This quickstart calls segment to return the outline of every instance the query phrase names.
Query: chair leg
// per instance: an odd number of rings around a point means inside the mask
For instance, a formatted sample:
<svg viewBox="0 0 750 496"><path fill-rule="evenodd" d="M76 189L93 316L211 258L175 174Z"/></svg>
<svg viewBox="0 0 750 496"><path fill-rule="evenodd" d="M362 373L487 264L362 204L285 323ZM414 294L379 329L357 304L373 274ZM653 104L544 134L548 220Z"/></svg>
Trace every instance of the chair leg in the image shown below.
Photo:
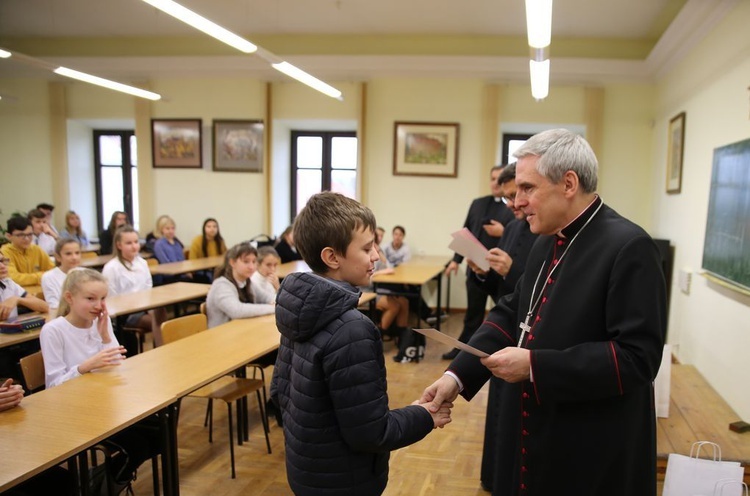
<svg viewBox="0 0 750 496"><path fill-rule="evenodd" d="M209 418L210 418L211 404L211 400L210 398L207 405L206 412L204 422L204 428L208 426Z"/></svg>
<svg viewBox="0 0 750 496"><path fill-rule="evenodd" d="M236 478L235 467L234 443L233 438L234 432L233 434L232 402L227 402L228 410L229 434L230 453L231 463L231 478L234 479Z"/></svg>
<svg viewBox="0 0 750 496"><path fill-rule="evenodd" d="M242 400L247 398L245 397L236 400L237 422L237 440L238 446L242 445L245 438L245 433L246 429L245 425L246 419L246 404Z"/></svg>
<svg viewBox="0 0 750 496"><path fill-rule="evenodd" d="M269 436L269 428L268 421L265 410L265 403L261 401L260 391L256 391L259 406L259 410L261 417L262 424L264 429L264 433L266 441L268 453L271 454L271 448Z"/></svg>
<svg viewBox="0 0 750 496"><path fill-rule="evenodd" d="M160 496L159 470L158 455L154 455L152 458L152 470L153 486L154 496Z"/></svg>
<svg viewBox="0 0 750 496"><path fill-rule="evenodd" d="M212 440L212 436L213 416L212 414L213 410L213 399L209 397L208 404L209 428L209 441L211 444Z"/></svg>

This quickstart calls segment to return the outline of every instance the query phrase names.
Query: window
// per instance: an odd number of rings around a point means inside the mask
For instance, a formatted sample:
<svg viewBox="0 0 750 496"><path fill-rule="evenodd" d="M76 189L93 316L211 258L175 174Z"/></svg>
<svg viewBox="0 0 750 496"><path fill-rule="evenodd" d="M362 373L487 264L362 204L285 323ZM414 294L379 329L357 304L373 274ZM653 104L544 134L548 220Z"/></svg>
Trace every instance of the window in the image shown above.
<svg viewBox="0 0 750 496"><path fill-rule="evenodd" d="M357 138L355 132L338 132L292 131L291 150L291 222L313 194L323 191L331 191L340 193L352 198L356 198L357 184Z"/></svg>
<svg viewBox="0 0 750 496"><path fill-rule="evenodd" d="M108 226L112 213L116 211L124 211L135 225L138 218L138 203L137 148L136 139L133 131L110 131L94 130L94 153L97 203L97 220L99 229L104 229Z"/></svg>
<svg viewBox="0 0 750 496"><path fill-rule="evenodd" d="M516 162L516 158L512 154L530 138L534 135L530 134L503 134L502 138L503 142L502 147L502 163L507 164Z"/></svg>

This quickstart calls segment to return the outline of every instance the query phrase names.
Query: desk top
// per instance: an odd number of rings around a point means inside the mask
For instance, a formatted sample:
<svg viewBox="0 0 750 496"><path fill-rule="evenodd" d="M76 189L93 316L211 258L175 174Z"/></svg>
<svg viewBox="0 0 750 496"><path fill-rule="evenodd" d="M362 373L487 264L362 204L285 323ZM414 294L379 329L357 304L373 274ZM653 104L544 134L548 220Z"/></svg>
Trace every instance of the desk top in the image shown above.
<svg viewBox="0 0 750 496"><path fill-rule="evenodd" d="M299 272L311 272L310 267L304 261L300 260L301 261L294 261L285 263L278 266L277 271L277 276L282 279L292 273Z"/></svg>
<svg viewBox="0 0 750 496"><path fill-rule="evenodd" d="M105 255L100 255L93 257L82 258L80 265L82 267L91 268L95 268L102 267L115 256L111 254L107 254Z"/></svg>
<svg viewBox="0 0 750 496"><path fill-rule="evenodd" d="M125 360L120 365L84 375L61 385L24 398L20 407L0 413L0 458L3 462L0 471L0 492L52 466L170 404L186 394L279 347L279 335L272 316L237 320Z"/></svg>
<svg viewBox="0 0 750 496"><path fill-rule="evenodd" d="M442 273L445 265L445 258L439 264L435 261L425 260L418 261L412 260L395 267L393 274L379 274L372 277L372 283L406 284L421 285L426 283Z"/></svg>
<svg viewBox="0 0 750 496"><path fill-rule="evenodd" d="M35 285L33 286L22 286L25 291L26 291L28 295L32 296L36 296L40 293L42 293L42 289L41 285Z"/></svg>
<svg viewBox="0 0 750 496"><path fill-rule="evenodd" d="M206 270L210 270L215 268L222 264L224 257L223 255L174 262L148 266L152 275L176 275L198 271Z"/></svg>
<svg viewBox="0 0 750 496"><path fill-rule="evenodd" d="M24 342L33 340L38 338L42 328L38 328L28 331L24 331L10 334L0 333L0 348L11 346ZM47 314L37 314L39 313L26 314L23 316L40 315L44 316L47 322L56 316L56 311L53 315Z"/></svg>
<svg viewBox="0 0 750 496"><path fill-rule="evenodd" d="M209 284L178 282L132 293L113 296L109 296L106 301L109 315L115 317L170 305L193 299L203 298L208 294Z"/></svg>

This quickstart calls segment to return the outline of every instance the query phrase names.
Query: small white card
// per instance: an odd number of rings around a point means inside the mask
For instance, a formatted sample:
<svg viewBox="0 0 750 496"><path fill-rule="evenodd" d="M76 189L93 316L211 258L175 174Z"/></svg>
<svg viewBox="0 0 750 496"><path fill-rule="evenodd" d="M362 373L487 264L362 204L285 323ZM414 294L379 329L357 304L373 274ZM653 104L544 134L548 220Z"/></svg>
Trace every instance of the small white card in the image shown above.
<svg viewBox="0 0 750 496"><path fill-rule="evenodd" d="M451 234L453 239L449 245L450 249L470 260L484 271L490 271L490 262L486 259L489 253L482 243L466 228L462 229Z"/></svg>
<svg viewBox="0 0 750 496"><path fill-rule="evenodd" d="M472 354L481 358L488 357L488 354L464 343L452 337L431 328L424 329L413 329L414 331L436 340L442 343Z"/></svg>

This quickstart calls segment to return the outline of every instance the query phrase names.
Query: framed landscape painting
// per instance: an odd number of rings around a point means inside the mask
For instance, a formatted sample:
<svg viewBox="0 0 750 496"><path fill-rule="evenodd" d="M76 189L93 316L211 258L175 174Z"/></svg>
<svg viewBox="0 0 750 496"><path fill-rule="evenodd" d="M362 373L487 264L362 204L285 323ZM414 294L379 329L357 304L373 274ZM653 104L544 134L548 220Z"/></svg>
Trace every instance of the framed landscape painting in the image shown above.
<svg viewBox="0 0 750 496"><path fill-rule="evenodd" d="M394 154L393 175L446 177L457 177L459 134L459 123L396 122L394 132Z"/></svg>
<svg viewBox="0 0 750 496"><path fill-rule="evenodd" d="M202 124L201 119L152 119L152 136L153 168L202 168Z"/></svg>
<svg viewBox="0 0 750 496"><path fill-rule="evenodd" d="M264 132L264 123L260 120L214 120L213 125L213 170L222 171L263 172Z"/></svg>

